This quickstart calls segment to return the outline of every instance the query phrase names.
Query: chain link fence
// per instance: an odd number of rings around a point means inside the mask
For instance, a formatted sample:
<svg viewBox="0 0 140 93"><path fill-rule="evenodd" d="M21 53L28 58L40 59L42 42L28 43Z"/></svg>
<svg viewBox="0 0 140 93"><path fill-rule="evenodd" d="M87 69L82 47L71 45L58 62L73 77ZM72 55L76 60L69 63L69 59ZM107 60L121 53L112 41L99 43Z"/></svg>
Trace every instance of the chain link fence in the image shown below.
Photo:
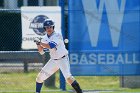
<svg viewBox="0 0 140 93"><path fill-rule="evenodd" d="M46 57L49 57L47 52L46 51L46 55L42 56L39 55L37 51L38 50L24 50L21 48L22 40L22 36L21 13L20 7L25 6L56 6L59 4L58 0L54 0L53 2L50 0L33 0L35 1L29 0L1 0L0 3L0 47L0 92L4 92L4 91L8 92L12 92L14 93L17 91L21 92L22 91L34 92L35 88L36 77L38 73L47 61L49 58L46 59ZM48 82L44 83L46 84L46 85L50 83ZM44 85L44 90L46 90L46 88ZM53 81L51 82L54 82L54 79L52 79Z"/></svg>

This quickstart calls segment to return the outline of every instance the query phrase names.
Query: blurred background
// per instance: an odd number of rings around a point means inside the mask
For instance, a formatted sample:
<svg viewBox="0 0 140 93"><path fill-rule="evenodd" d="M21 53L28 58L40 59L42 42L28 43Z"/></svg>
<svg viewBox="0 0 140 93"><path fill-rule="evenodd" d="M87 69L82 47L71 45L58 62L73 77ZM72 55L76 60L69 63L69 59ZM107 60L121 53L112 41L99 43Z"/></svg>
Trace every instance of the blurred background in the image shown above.
<svg viewBox="0 0 140 93"><path fill-rule="evenodd" d="M36 77L38 73L44 65L49 59L49 54L47 50L44 56L38 55L37 49L22 49L22 44L23 40L22 35L22 22L21 18L26 16L21 16L21 6L60 6L62 11L62 32L65 42L66 47L69 51L70 60L71 68L72 73L80 84L85 93L140 93L140 29L140 0L114 0L110 1L108 0L0 0L0 93L7 93L9 92L14 93L33 93L35 89ZM60 70L51 77L45 81L42 91L44 93L48 92L53 93L59 93L63 92L66 93L73 92L73 89L65 82ZM116 38L121 38L119 40Z"/></svg>

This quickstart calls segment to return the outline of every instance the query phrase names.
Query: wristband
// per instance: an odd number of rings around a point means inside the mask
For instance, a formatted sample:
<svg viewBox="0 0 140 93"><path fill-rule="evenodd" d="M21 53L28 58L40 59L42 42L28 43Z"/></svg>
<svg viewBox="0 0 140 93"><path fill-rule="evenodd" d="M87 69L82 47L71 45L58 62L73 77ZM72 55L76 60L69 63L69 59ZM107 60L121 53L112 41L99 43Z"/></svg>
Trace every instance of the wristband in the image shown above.
<svg viewBox="0 0 140 93"><path fill-rule="evenodd" d="M40 53L39 51L40 55L43 55L45 52L42 50Z"/></svg>

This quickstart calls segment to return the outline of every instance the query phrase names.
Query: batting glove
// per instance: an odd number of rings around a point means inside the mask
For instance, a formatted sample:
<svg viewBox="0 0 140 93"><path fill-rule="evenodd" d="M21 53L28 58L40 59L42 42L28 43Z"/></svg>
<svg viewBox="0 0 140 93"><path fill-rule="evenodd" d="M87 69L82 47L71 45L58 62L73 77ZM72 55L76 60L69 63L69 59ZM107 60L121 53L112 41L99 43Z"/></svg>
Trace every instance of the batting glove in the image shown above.
<svg viewBox="0 0 140 93"><path fill-rule="evenodd" d="M34 39L34 41L37 45L41 45L40 44L42 38L38 38L38 37Z"/></svg>

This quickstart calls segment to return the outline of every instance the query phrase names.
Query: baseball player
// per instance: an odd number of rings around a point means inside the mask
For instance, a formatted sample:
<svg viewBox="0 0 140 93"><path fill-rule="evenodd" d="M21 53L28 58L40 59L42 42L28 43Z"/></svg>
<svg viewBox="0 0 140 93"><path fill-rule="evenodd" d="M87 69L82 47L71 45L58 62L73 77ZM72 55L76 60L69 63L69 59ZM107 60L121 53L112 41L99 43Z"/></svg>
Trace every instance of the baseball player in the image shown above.
<svg viewBox="0 0 140 93"><path fill-rule="evenodd" d="M68 52L65 47L62 36L58 33L55 32L54 29L55 26L53 21L51 19L47 19L43 24L43 27L47 34L45 35L43 39L41 39L37 38L33 41L36 42L38 49L39 52L42 56L45 53L43 49L45 48L49 49L50 55L50 59L42 69L39 73L36 79L36 93L40 93L43 82L45 80L51 76L53 74L59 69L61 70L65 78L65 79L67 82L69 84L74 88L77 93L83 93L82 90L79 85L77 81L75 80L70 71L70 66L69 61Z"/></svg>

